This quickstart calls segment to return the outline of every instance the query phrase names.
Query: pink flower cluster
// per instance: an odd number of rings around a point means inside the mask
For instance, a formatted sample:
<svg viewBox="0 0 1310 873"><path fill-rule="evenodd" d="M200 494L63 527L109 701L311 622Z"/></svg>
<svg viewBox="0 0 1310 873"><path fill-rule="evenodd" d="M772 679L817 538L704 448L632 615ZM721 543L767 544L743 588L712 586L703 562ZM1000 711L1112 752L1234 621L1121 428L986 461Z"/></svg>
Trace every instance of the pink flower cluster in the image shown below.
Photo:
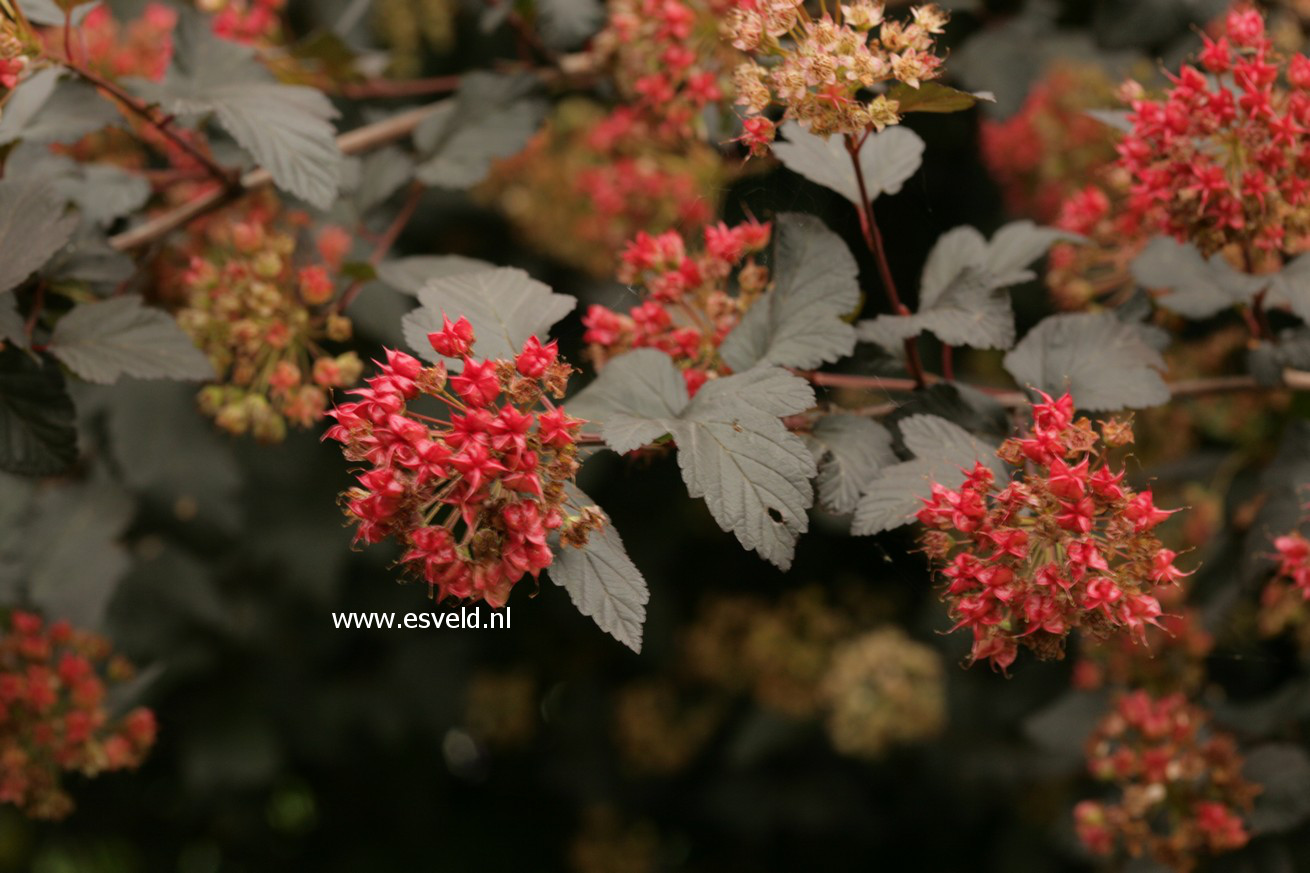
<svg viewBox="0 0 1310 873"><path fill-rule="evenodd" d="M682 236L672 231L653 236L641 231L622 253L618 281L645 289L648 299L622 315L600 305L591 305L583 319L592 358L598 370L608 359L636 348L653 347L671 356L682 372L690 394L694 394L711 376L729 372L718 356L718 346L768 283L768 271L752 257L767 247L771 237L771 223L751 220L731 228L722 222L704 229L704 249L697 255L688 254ZM729 294L729 283L735 272L739 294Z"/></svg>
<svg viewBox="0 0 1310 873"><path fill-rule="evenodd" d="M1172 513L1155 507L1150 489L1136 494L1110 466L1107 449L1131 442L1131 428L1114 420L1103 422L1099 436L1087 419L1074 420L1073 399L1067 393L1056 401L1048 397L1033 407L1034 424L1027 436L1009 439L997 452L1002 461L1027 471L999 488L991 468L978 462L957 491L935 484L917 517L928 529L921 537L926 552L938 565L947 583L944 596L957 629L968 628L974 636L971 662L986 659L1003 670L1014 662L1021 642L1043 659L1062 657L1066 638L1075 627L1099 638L1124 629L1142 641L1149 625L1159 626L1163 612L1154 591L1186 575L1174 566L1175 552L1164 548L1151 531Z"/></svg>
<svg viewBox="0 0 1310 873"><path fill-rule="evenodd" d="M1197 66L1186 65L1170 79L1172 86L1161 100L1147 99L1141 87L1129 82L1132 129L1119 146L1120 162L1134 177L1128 209L1136 221L1197 244L1207 255L1234 244L1249 262L1259 251L1279 252L1298 247L1310 228L1310 95L1310 58L1298 54L1286 60L1275 51L1260 12L1244 5L1228 13L1223 35L1216 39L1207 38Z"/></svg>
<svg viewBox="0 0 1310 873"><path fill-rule="evenodd" d="M112 718L104 702L108 684L130 679L132 669L123 659L112 654L107 640L71 628L66 622L45 623L38 615L14 610L0 639L0 802L14 804L30 817L54 819L65 817L74 808L73 800L60 784L63 772L77 772L90 777L106 771L137 767L153 744L157 728L153 712L139 707L118 719Z"/></svg>
<svg viewBox="0 0 1310 873"><path fill-rule="evenodd" d="M564 544L577 545L602 524L599 512L588 506L575 516L565 516L565 485L578 471L576 439L581 423L550 402L564 394L571 367L558 360L556 345L530 338L514 360L479 360L471 356L475 335L467 319L446 320L442 329L428 336L438 354L462 360L462 371L449 377L443 364L428 366L402 352L387 350L387 361L365 387L351 391L359 400L339 404L328 413L338 422L323 437L341 442L346 459L370 464L343 498L346 515L358 524L356 539L372 544L392 537L406 547L400 562L423 578L437 598L484 600L495 608L505 604L513 586L527 573L535 577L553 561L547 537L557 529ZM422 413L424 396L445 409L443 418Z"/></svg>
<svg viewBox="0 0 1310 873"><path fill-rule="evenodd" d="M77 59L88 67L112 79L131 76L157 81L163 78L171 59L173 50L172 34L177 21L177 11L162 3L149 2L140 17L128 23L118 23L106 5L95 6L76 29L75 40ZM62 57L65 43L61 27L47 29L43 35L47 51L57 57Z"/></svg>
<svg viewBox="0 0 1310 873"><path fill-rule="evenodd" d="M212 26L215 34L226 39L249 44L278 42L281 34L281 14L287 0L202 0L200 5L208 11L215 13Z"/></svg>
<svg viewBox="0 0 1310 873"><path fill-rule="evenodd" d="M1117 785L1122 794L1116 804L1085 800L1074 808L1076 830L1083 844L1095 854L1111 855L1121 848L1134 857L1149 855L1154 861L1182 873L1192 870L1204 855L1237 850L1248 842L1247 829L1238 810L1249 808L1259 788L1242 778L1242 759L1231 736L1207 730L1208 714L1179 693L1156 698L1141 690L1121 696L1098 726L1088 745L1088 769L1096 779Z"/></svg>

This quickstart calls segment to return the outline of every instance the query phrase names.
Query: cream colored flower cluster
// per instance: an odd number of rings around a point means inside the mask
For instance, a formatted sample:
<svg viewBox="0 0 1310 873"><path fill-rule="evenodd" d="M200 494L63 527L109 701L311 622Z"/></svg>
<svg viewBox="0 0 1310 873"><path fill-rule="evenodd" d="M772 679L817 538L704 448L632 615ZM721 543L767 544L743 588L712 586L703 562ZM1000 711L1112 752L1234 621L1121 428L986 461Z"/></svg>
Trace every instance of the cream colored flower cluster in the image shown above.
<svg viewBox="0 0 1310 873"><path fill-rule="evenodd" d="M858 134L900 123L899 102L883 91L898 82L915 89L940 75L941 58L934 54L936 35L943 33L948 15L934 4L912 8L909 22L887 19L883 3L864 0L840 6L836 16L811 17L799 0L742 0L724 24L725 34L735 47L754 56L737 68L734 75L738 104L746 108L744 143L761 153L773 139L774 125L764 114L774 103L785 107L784 118L794 119L817 135Z"/></svg>

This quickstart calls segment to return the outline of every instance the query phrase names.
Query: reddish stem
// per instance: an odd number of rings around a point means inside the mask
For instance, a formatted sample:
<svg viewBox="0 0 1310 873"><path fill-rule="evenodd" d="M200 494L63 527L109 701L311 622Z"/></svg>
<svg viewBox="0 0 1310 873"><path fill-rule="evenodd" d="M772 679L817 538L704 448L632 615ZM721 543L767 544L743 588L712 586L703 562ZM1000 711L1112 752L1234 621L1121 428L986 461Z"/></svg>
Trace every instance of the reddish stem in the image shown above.
<svg viewBox="0 0 1310 873"><path fill-rule="evenodd" d="M376 268L387 255L415 213L424 193L424 187L416 182L411 184L407 198L395 217L375 246L370 255L369 260L370 265ZM355 279L339 299L335 307L336 312L343 312L359 294L366 282L361 279Z"/></svg>
<svg viewBox="0 0 1310 873"><path fill-rule="evenodd" d="M859 150L863 140L847 135L845 139L847 150L853 166L861 201L859 211L861 229L866 245L875 258L888 300L894 313L898 315L908 315L912 313L901 301L890 267L881 232L878 226L859 159ZM925 373L920 355L916 336L904 339L907 367L917 386L923 388L926 384Z"/></svg>
<svg viewBox="0 0 1310 873"><path fill-rule="evenodd" d="M350 83L342 85L339 90L341 96L353 99L418 97L449 93L458 89L461 77L457 75L443 76L409 80L396 80L378 79L357 83Z"/></svg>

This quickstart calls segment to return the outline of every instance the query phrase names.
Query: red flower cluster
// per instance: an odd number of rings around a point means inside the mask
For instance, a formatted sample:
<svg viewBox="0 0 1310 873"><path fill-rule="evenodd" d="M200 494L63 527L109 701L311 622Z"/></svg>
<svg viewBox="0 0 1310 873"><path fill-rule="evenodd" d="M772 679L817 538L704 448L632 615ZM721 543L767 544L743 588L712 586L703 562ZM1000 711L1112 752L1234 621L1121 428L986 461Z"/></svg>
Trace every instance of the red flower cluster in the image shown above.
<svg viewBox="0 0 1310 873"><path fill-rule="evenodd" d="M598 370L610 358L636 348L653 347L671 356L683 373L690 394L694 394L710 376L728 372L718 356L718 347L769 282L768 270L754 260L753 255L768 247L772 225L751 220L731 228L721 222L704 230L704 250L698 255L688 255L682 236L672 231L653 236L641 231L623 252L618 277L622 283L644 287L649 298L623 315L594 303L583 318L590 355ZM734 296L727 289L735 271L739 293Z"/></svg>
<svg viewBox="0 0 1310 873"><path fill-rule="evenodd" d="M46 625L38 615L15 610L8 619L9 631L0 637L0 802L12 803L34 818L60 819L73 810L73 800L61 787L61 773L75 771L87 776L138 766L154 742L157 725L152 711L140 707L113 721L104 706L107 685L131 678L131 667L121 657L112 656L107 640L72 629L65 621Z"/></svg>
<svg viewBox="0 0 1310 873"><path fill-rule="evenodd" d="M337 405L329 414L338 421L323 437L341 441L346 459L371 464L344 497L346 515L359 524L356 539L372 544L392 537L406 547L401 562L423 577L436 597L483 600L495 607L504 605L514 584L526 574L536 575L553 561L547 538L556 529L565 545L580 545L603 521L599 511L587 506L574 516L565 516L565 485L578 471L576 436L582 423L551 403L549 397L562 398L572 368L557 359L556 344L529 339L515 360L479 361L471 356L475 338L470 323L463 317L428 336L436 352L463 361L461 372L448 378L444 364L429 366L404 353L390 350L379 374L367 380L368 386L349 392L361 399ZM417 412L422 397L434 399L448 411L445 419Z"/></svg>
<svg viewBox="0 0 1310 873"><path fill-rule="evenodd" d="M91 10L76 29L74 43L78 61L107 78L140 77L155 81L162 79L169 65L173 51L172 34L177 21L177 12L163 3L149 2L140 17L128 23L119 23L106 5L99 5ZM62 57L65 43L63 31L61 27L46 29L43 34L46 51L56 57Z"/></svg>
<svg viewBox="0 0 1310 873"><path fill-rule="evenodd" d="M520 155L499 162L482 190L493 197L533 244L557 257L601 275L612 274L621 246L640 230L655 232L674 227L693 232L705 226L715 213L730 173L714 148L698 140L666 141L654 135L638 107L621 106L604 115L586 100L566 100Z"/></svg>
<svg viewBox="0 0 1310 873"><path fill-rule="evenodd" d="M997 452L1002 461L1028 471L999 488L989 467L977 463L958 491L935 484L917 518L930 529L921 536L925 551L939 566L948 583L944 596L957 629L967 626L975 636L970 661L989 659L995 667L1009 668L1021 642L1043 659L1063 657L1066 636L1077 627L1098 638L1124 629L1144 641L1148 625L1159 626L1163 612L1154 590L1186 575L1174 567L1175 552L1164 548L1151 530L1172 513L1155 507L1151 491L1134 493L1108 463L1108 449L1132 442L1131 427L1115 420L1102 423L1100 437L1087 419L1074 420L1074 403L1069 394L1034 405L1034 429L1024 437L1008 440Z"/></svg>
<svg viewBox="0 0 1310 873"><path fill-rule="evenodd" d="M1112 104L1115 87L1098 65L1065 62L1052 67L1032 88L1020 111L1004 121L984 120L979 133L983 160L1001 187L1008 208L1015 214L1028 216L1047 224L1061 214L1063 201L1091 179L1097 170L1114 159L1116 135L1113 129L1087 114L1089 110ZM1082 233L1087 231L1064 227Z"/></svg>
<svg viewBox="0 0 1310 873"><path fill-rule="evenodd" d="M1259 788L1242 778L1242 760L1230 735L1207 731L1208 714L1179 694L1155 698L1140 690L1119 697L1114 710L1103 719L1088 745L1088 763L1092 776L1120 787L1122 798L1114 805L1090 800L1079 803L1074 810L1076 830L1084 845L1097 854L1112 855L1120 846L1135 857L1148 854L1157 862L1183 873L1192 870L1205 853L1221 853L1243 847L1249 836L1238 810L1249 808Z"/></svg>
<svg viewBox="0 0 1310 873"><path fill-rule="evenodd" d="M1133 175L1130 214L1141 223L1196 243L1207 255L1235 244L1249 262L1258 251L1278 252L1299 248L1310 227L1310 138L1310 59L1298 54L1288 60L1277 54L1258 10L1242 6L1228 14L1224 35L1216 40L1207 37L1199 59L1202 69L1185 64L1162 100L1147 99L1138 85L1132 93L1132 130L1119 145L1120 163Z"/></svg>
<svg viewBox="0 0 1310 873"><path fill-rule="evenodd" d="M740 60L740 56L718 40L719 19L734 5L733 0L611 0L607 26L594 40L593 48L598 57L612 65L612 77L630 104L656 137L669 141L690 138L703 128L706 109L724 100L724 71Z"/></svg>
<svg viewBox="0 0 1310 873"><path fill-rule="evenodd" d="M1260 630L1264 636L1274 636L1288 628L1297 627L1304 636L1310 629L1310 610L1306 607L1310 599L1310 542L1297 530L1274 539L1278 562L1274 577L1262 592L1259 619Z"/></svg>
<svg viewBox="0 0 1310 873"><path fill-rule="evenodd" d="M263 441L281 441L288 423L309 428L324 415L329 389L353 384L360 376L363 364L352 351L331 358L321 350L322 340L343 341L351 336L351 322L330 307L336 292L332 260L295 266L294 260L299 244L296 231L309 221L302 213L284 212L274 196L252 199L237 214L223 213L223 219L195 227L183 253L190 263L180 278L187 295L186 306L177 313L178 321L211 360L221 383L201 390L200 406L221 428L235 434L251 433ZM322 233L318 254L332 256L339 268L341 228L329 228Z"/></svg>
<svg viewBox="0 0 1310 873"><path fill-rule="evenodd" d="M205 11L215 13L212 26L216 35L226 39L249 44L269 44L279 42L281 35L281 13L286 4L286 0L202 0L199 4Z"/></svg>

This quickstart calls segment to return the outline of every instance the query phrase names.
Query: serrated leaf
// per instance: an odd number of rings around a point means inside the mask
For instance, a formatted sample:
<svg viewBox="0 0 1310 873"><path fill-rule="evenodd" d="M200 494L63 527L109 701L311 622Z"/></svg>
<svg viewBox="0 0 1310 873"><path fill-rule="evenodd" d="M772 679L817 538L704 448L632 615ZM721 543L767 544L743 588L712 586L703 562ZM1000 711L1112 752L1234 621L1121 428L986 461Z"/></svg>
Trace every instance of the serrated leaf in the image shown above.
<svg viewBox="0 0 1310 873"><path fill-rule="evenodd" d="M1269 305L1287 304L1302 321L1310 322L1310 255L1302 254L1289 262L1276 274L1271 277L1252 277L1252 281L1271 280L1269 286Z"/></svg>
<svg viewBox="0 0 1310 873"><path fill-rule="evenodd" d="M899 82L889 90L887 96L898 103L898 111L902 113L918 112L939 113L952 113L966 110L974 106L979 102L996 103L995 94L986 91L974 92L961 91L937 82L922 82L918 88Z"/></svg>
<svg viewBox="0 0 1310 873"><path fill-rule="evenodd" d="M566 590L574 604L582 614L592 618L601 629L637 653L641 651L643 626L646 616L645 606L649 599L649 591L643 576L628 556L620 536L607 515L604 529L590 533L587 543L579 548L552 543L554 559L547 571L551 579ZM578 509L595 503L576 487L569 486L567 494Z"/></svg>
<svg viewBox="0 0 1310 873"><path fill-rule="evenodd" d="M803 440L786 430L779 418L809 409L815 401L811 385L780 367L761 367L706 383L689 403L682 377L667 355L652 349L640 349L612 360L589 387L564 406L572 414L600 422L602 438L616 451L628 452L667 433L677 443L679 464L691 497L703 497L712 515L724 530L732 531L744 547L755 550L783 570L790 565L796 537L809 526L805 510L812 504L815 463Z"/></svg>
<svg viewBox="0 0 1310 873"><path fill-rule="evenodd" d="M940 236L929 255L921 278L919 310L914 315L883 315L856 325L862 340L882 344L911 337L928 330L945 343L988 349L1005 349L1013 345L1015 332L1013 312L1009 297L1000 291L1007 287L1030 279L1035 275L1026 268L1055 241L1070 236L1061 231L1040 227L1026 220L1003 226L988 243L981 233L969 226L960 226Z"/></svg>
<svg viewBox="0 0 1310 873"><path fill-rule="evenodd" d="M110 164L86 164L51 152L48 147L25 142L10 151L5 163L5 172L14 178L23 178L27 183L47 185L54 194L77 206L82 215L93 223L103 225L132 212L144 205L151 193L150 185L143 176Z"/></svg>
<svg viewBox="0 0 1310 873"><path fill-rule="evenodd" d="M837 192L860 208L862 200L855 171L842 137L834 136L827 139L813 134L792 120L781 125L780 131L785 140L773 143L772 151L787 168L811 181ZM896 126L868 136L859 152L859 162L863 171L868 197L873 201L884 194L896 194L921 165L925 144L918 135L906 128Z"/></svg>
<svg viewBox="0 0 1310 873"><path fill-rule="evenodd" d="M555 292L517 268L496 268L430 280L418 294L421 307L406 315L402 322L407 342L421 357L434 362L443 360L452 372L462 368L462 361L440 358L427 339L427 334L441 329L443 313L453 321L462 315L473 325L476 338L475 355L481 359L513 358L520 352L525 341L533 335L545 340L552 326L576 307L576 298Z"/></svg>
<svg viewBox="0 0 1310 873"><path fill-rule="evenodd" d="M591 384L564 404L568 413L599 425L602 438L610 448L622 454L633 451L669 432L669 422L681 414L689 402L685 382L669 357L655 349L638 349L608 362Z"/></svg>
<svg viewBox="0 0 1310 873"><path fill-rule="evenodd" d="M43 179L21 181L0 179L0 293L10 291L43 265L70 240L79 223L76 214L65 215L64 202Z"/></svg>
<svg viewBox="0 0 1310 873"><path fill-rule="evenodd" d="M134 260L111 247L103 233L93 226L83 223L70 243L42 267L40 274L54 283L81 282L96 284L118 284L133 275L135 268Z"/></svg>
<svg viewBox="0 0 1310 873"><path fill-rule="evenodd" d="M784 214L777 219L774 277L774 287L748 309L740 322L720 345L720 354L734 371L741 372L762 363L810 369L848 355L855 349L855 329L843 319L859 306L858 266L844 242L815 217L799 214Z"/></svg>
<svg viewBox="0 0 1310 873"><path fill-rule="evenodd" d="M392 144L367 155L360 162L359 175L352 189L352 197L356 210L362 215L385 202L413 178L417 166L409 153Z"/></svg>
<svg viewBox="0 0 1310 873"><path fill-rule="evenodd" d="M1238 304L1248 302L1266 282L1238 273L1220 255L1207 259L1192 243L1181 243L1170 236L1153 238L1131 264L1131 271L1135 280L1148 288L1168 289L1170 293L1157 297L1156 304L1186 317L1197 319L1206 318Z"/></svg>
<svg viewBox="0 0 1310 873"><path fill-rule="evenodd" d="M0 352L0 470L23 475L51 475L63 472L76 460L78 451L74 407L58 367L44 361L40 365L15 348Z"/></svg>
<svg viewBox="0 0 1310 873"><path fill-rule="evenodd" d="M331 121L339 115L323 92L306 86L279 84L255 57L253 49L214 37L204 16L184 15L178 29L174 61L161 85L137 83L137 90L160 103L166 111L185 117L213 113L220 125L269 172L277 186L324 210L331 206L337 195L341 157Z"/></svg>
<svg viewBox="0 0 1310 873"><path fill-rule="evenodd" d="M48 68L37 72L21 83L6 103L0 119L0 145L22 140L29 143L72 143L91 133L109 126L120 126L123 119L112 103L102 98L91 85L65 77L58 68Z"/></svg>
<svg viewBox="0 0 1310 873"><path fill-rule="evenodd" d="M820 503L832 512L846 514L854 511L862 495L884 467L896 463L896 456L892 449L892 436L886 428L871 419L848 414L835 414L819 418L808 437L817 446L818 473L816 483Z"/></svg>
<svg viewBox="0 0 1310 873"><path fill-rule="evenodd" d="M415 142L420 151L420 162L416 172L417 179L428 185L461 190L470 188L485 179L494 161L518 153L540 126L548 107L547 101L535 95L539 82L530 75L500 75L483 72L473 72L462 77L458 93L424 121L415 132Z"/></svg>
<svg viewBox="0 0 1310 873"><path fill-rule="evenodd" d="M133 501L121 488L107 481L58 487L39 495L36 503L34 522L24 538L24 568L30 600L52 618L63 618L78 627L93 630L101 629L106 608L117 584L130 567L130 558L118 540L132 519Z"/></svg>
<svg viewBox="0 0 1310 873"><path fill-rule="evenodd" d="M65 15L63 9L53 0L19 0L25 17L32 23L49 26L63 27L65 21ZM99 2L87 3L79 3L73 12L72 17L74 25L79 25L93 10L99 6Z"/></svg>
<svg viewBox="0 0 1310 873"><path fill-rule="evenodd" d="M126 295L101 302L79 305L59 320L49 343L49 351L75 373L88 381L107 384L123 375L146 379L202 380L214 378L213 366L172 317L162 310L144 306L142 298L135 295Z"/></svg>
<svg viewBox="0 0 1310 873"><path fill-rule="evenodd" d="M779 368L760 368L749 373L713 380L705 385L669 429L678 445L678 461L691 497L703 497L712 515L722 528L733 532L744 547L755 551L781 569L789 569L797 537L809 528L807 510L812 504L815 463L804 442L784 426L777 416L801 412L814 403L813 391L807 382Z"/></svg>
<svg viewBox="0 0 1310 873"><path fill-rule="evenodd" d="M1123 323L1111 313L1073 313L1052 316L1039 323L1004 359L1004 366L1020 386L1040 389L1056 396L1068 390L1079 408L1091 411L1115 411L1127 408L1146 408L1167 402L1171 393L1161 374L1167 367L1160 353L1145 341L1139 326Z"/></svg>
<svg viewBox="0 0 1310 873"><path fill-rule="evenodd" d="M1242 775L1261 787L1261 793L1257 795L1250 819L1253 831L1258 834L1279 833L1292 830L1310 818L1310 758L1301 747L1288 743L1270 743L1255 748L1246 755Z"/></svg>
<svg viewBox="0 0 1310 873"><path fill-rule="evenodd" d="M377 269L378 278L391 289L416 297L430 281L477 271L495 269L494 265L481 260L454 255L428 256L422 255L384 261Z"/></svg>
<svg viewBox="0 0 1310 873"><path fill-rule="evenodd" d="M900 421L901 436L915 459L886 468L874 481L856 508L852 528L853 535L870 535L893 529L913 521L915 513L922 507L922 499L930 496L932 484L938 483L949 489L956 489L965 481L967 471L980 461L991 467L1001 477L1006 472L995 454L995 448L976 438L958 426L937 416L915 415Z"/></svg>

